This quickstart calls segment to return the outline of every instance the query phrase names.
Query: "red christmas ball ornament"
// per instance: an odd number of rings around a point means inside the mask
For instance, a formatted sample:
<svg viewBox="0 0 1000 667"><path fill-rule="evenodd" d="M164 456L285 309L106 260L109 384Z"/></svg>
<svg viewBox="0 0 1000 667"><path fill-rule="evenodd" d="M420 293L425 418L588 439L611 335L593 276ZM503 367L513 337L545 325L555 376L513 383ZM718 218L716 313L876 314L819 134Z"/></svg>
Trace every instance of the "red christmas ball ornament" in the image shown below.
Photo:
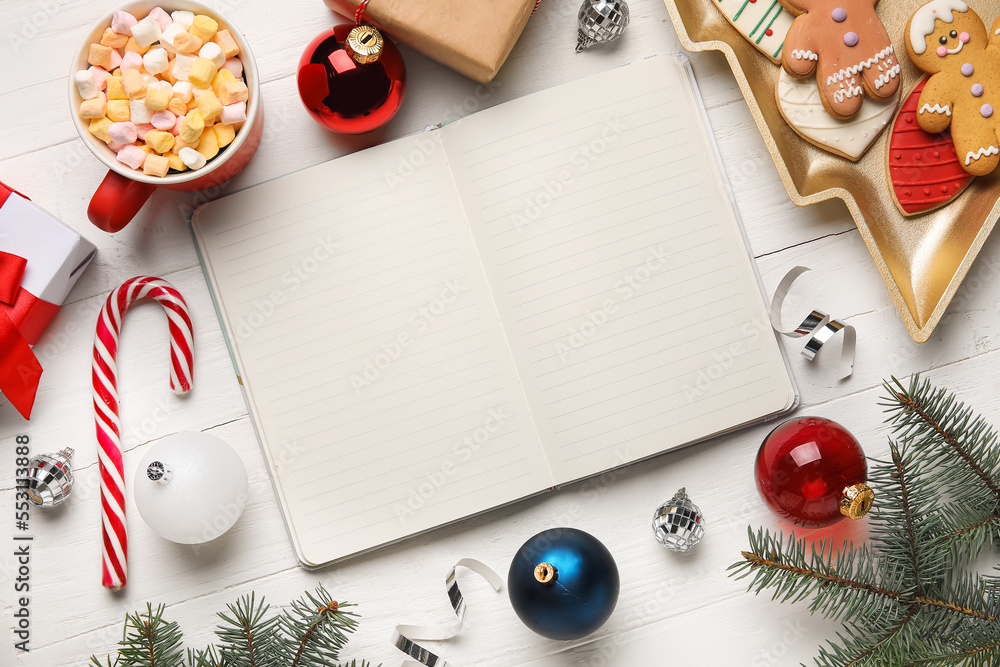
<svg viewBox="0 0 1000 667"><path fill-rule="evenodd" d="M385 124L397 113L405 94L406 74L404 62L397 47L372 26L341 24L319 35L307 46L299 62L297 80L300 97L307 110L316 121L333 131L349 134L359 134L371 131Z"/></svg>
<svg viewBox="0 0 1000 667"><path fill-rule="evenodd" d="M848 430L834 421L817 417L803 417L785 422L777 427L764 439L756 459L755 474L758 491L773 513L797 525L812 528L828 526L846 517L859 519L867 514L874 500L874 493L867 483L867 466L864 453L859 443Z"/></svg>

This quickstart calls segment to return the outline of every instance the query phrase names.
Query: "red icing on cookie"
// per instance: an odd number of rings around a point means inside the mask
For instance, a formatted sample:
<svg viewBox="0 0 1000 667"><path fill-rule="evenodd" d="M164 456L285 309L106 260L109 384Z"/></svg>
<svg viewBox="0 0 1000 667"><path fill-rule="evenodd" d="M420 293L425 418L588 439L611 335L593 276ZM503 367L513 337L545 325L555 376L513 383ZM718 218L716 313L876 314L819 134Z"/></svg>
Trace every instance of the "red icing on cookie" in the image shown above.
<svg viewBox="0 0 1000 667"><path fill-rule="evenodd" d="M921 130L915 120L920 94L926 83L926 77L910 93L897 116L890 135L888 151L889 173L897 201L905 214L914 214L934 208L957 196L973 178L962 167L955 151L950 132L946 130L938 134L931 134Z"/></svg>

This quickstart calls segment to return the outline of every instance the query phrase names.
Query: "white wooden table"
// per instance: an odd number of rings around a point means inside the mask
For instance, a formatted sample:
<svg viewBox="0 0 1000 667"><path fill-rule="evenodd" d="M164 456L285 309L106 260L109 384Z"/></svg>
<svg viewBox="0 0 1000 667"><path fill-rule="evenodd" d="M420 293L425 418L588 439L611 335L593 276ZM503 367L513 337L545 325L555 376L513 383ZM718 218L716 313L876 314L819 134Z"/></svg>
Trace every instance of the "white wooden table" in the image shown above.
<svg viewBox="0 0 1000 667"><path fill-rule="evenodd" d="M519 624L506 598L472 576L463 580L471 613L464 633L438 649L459 665L788 665L808 660L835 625L809 616L803 606L780 605L745 593L743 584L726 578L726 569L747 545L746 526L782 527L756 496L752 460L769 426L756 427L505 508L322 571L304 572L295 562L187 227L185 213L207 196L158 192L127 230L110 236L89 225L85 209L104 172L73 131L65 96L70 57L92 20L115 7L115 0L0 0L0 128L0 180L20 190L98 244L99 253L36 349L45 369L33 418L26 424L7 403L0 405L0 591L5 614L0 632L0 665L67 667L114 649L126 612L162 602L185 630L189 647L210 642L218 610L253 589L278 606L321 582L339 599L358 603L365 619L345 654L393 665L402 657L388 644L392 628L398 622L443 622L452 618L442 580L458 557L477 557L504 574L518 545L539 530L566 524L594 533L613 551L623 576L619 606L607 625L589 639L563 643L546 641ZM815 306L825 309L859 329L856 374L844 383L835 379L836 353L827 352L812 366L787 342L805 413L828 416L850 427L872 457L888 449L877 402L882 377L925 371L996 420L999 377L988 372L1000 349L997 267L1000 239L989 241L932 339L921 347L910 340L844 205L834 201L800 210L790 203L725 62L717 53L691 56L761 274L769 291L791 265L811 266L785 305L788 320ZM575 54L577 0L545 0L489 91L404 47L410 86L403 110L384 130L360 138L336 137L309 120L297 97L294 71L304 44L337 21L321 1L208 0L231 17L249 38L260 65L267 122L263 145L247 170L213 197L440 123L450 118L680 46L660 0L631 0L632 23L620 44ZM91 408L90 359L95 317L108 291L137 273L160 275L187 295L196 325L195 390L182 399L168 391L167 329L157 306L142 306L128 316L119 359L128 480L149 442L181 430L206 430L230 442L242 455L250 474L252 500L233 531L202 547L179 546L160 539L142 523L129 497L131 550L129 584L116 595L100 588L99 481ZM13 556L14 435L28 433L35 454L75 447L76 491L60 511L32 513L31 652L17 655L11 646L17 564ZM684 485L708 518L708 535L695 551L683 556L667 552L653 540L648 522L655 507ZM864 524L835 527L834 538L864 539Z"/></svg>

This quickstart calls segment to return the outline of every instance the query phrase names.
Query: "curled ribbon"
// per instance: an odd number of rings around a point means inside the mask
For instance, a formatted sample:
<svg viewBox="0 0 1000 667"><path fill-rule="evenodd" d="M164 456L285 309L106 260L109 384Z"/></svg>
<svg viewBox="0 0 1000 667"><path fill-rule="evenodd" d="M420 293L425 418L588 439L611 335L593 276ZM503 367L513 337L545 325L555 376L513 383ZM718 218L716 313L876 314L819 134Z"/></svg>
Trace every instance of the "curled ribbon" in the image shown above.
<svg viewBox="0 0 1000 667"><path fill-rule="evenodd" d="M825 312L813 309L795 329L786 331L781 327L780 320L781 309L785 298L793 282L803 273L810 270L808 267L796 266L786 273L777 287L771 301L770 318L772 326L776 332L791 338L809 337L800 353L810 361L814 360L822 347L843 330L843 339L838 378L843 379L852 375L856 352L856 331L854 327L833 319Z"/></svg>
<svg viewBox="0 0 1000 667"><path fill-rule="evenodd" d="M465 601L457 582L457 567L464 567L480 575L497 591L501 590L503 583L501 578L493 570L483 563L474 559L465 558L460 560L451 569L445 581L447 593L457 620L449 623L431 626L409 625L397 624L393 637L393 645L414 660L406 660L401 667L423 665L430 667L449 667L449 663L441 657L417 644L415 640L430 641L439 641L453 638L461 632L467 612Z"/></svg>

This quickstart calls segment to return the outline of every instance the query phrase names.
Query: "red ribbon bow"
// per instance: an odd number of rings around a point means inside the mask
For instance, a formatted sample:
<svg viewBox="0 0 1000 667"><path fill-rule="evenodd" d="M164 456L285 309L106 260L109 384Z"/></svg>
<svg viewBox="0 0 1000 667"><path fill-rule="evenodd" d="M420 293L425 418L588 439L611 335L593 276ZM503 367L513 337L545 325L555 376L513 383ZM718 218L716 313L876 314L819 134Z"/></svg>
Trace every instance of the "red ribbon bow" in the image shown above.
<svg viewBox="0 0 1000 667"><path fill-rule="evenodd" d="M26 259L0 250L0 389L26 420L30 417L42 369L28 342L9 314L17 311L15 303L21 290L20 284L27 263ZM12 192L0 183L0 206Z"/></svg>

